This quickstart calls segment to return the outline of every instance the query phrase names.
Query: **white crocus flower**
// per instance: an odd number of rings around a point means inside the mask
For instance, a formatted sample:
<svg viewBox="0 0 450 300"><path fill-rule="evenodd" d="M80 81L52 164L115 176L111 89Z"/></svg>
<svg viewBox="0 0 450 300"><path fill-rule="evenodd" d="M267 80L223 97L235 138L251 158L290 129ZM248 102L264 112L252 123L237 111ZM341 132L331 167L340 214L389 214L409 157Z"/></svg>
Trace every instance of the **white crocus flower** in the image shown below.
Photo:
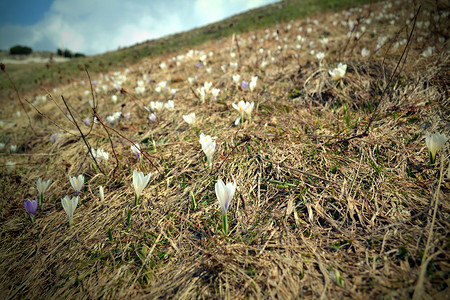
<svg viewBox="0 0 450 300"><path fill-rule="evenodd" d="M6 161L6 166L7 174L9 174L14 170L16 163L11 161Z"/></svg>
<svg viewBox="0 0 450 300"><path fill-rule="evenodd" d="M168 100L167 103L164 104L164 107L169 110L173 110L174 108L174 101L172 100Z"/></svg>
<svg viewBox="0 0 450 300"><path fill-rule="evenodd" d="M337 67L332 70L329 70L329 74L332 78L332 79L336 81L344 77L346 73L347 67L347 65L345 64L339 63Z"/></svg>
<svg viewBox="0 0 450 300"><path fill-rule="evenodd" d="M213 88L211 92L211 93L214 98L214 100L216 100L220 92L220 89L216 88Z"/></svg>
<svg viewBox="0 0 450 300"><path fill-rule="evenodd" d="M216 143L211 136L202 134L201 132L199 141L202 147L202 149L205 154L207 158L208 165L211 167L212 165L212 158L214 154L216 146Z"/></svg>
<svg viewBox="0 0 450 300"><path fill-rule="evenodd" d="M186 121L189 125L193 125L195 122L195 113L190 113L192 114L184 115L182 116L185 122Z"/></svg>
<svg viewBox="0 0 450 300"><path fill-rule="evenodd" d="M223 229L225 234L229 233L228 232L228 227L227 212L229 208L230 204L235 192L236 188L236 182L230 182L226 184L221 180L219 179L215 185L215 189L216 195L220 205L222 211L224 215L223 218Z"/></svg>
<svg viewBox="0 0 450 300"><path fill-rule="evenodd" d="M315 56L317 57L315 58L321 61L325 56L325 53L323 52L318 52Z"/></svg>
<svg viewBox="0 0 450 300"><path fill-rule="evenodd" d="M133 176L133 184L135 191L135 205L137 205L138 204L140 195L145 187L146 187L150 179L151 173L145 176L143 172L138 172L135 170L134 169Z"/></svg>
<svg viewBox="0 0 450 300"><path fill-rule="evenodd" d="M257 84L258 76L253 76L252 75L251 80L249 84L250 91L253 92L255 89Z"/></svg>
<svg viewBox="0 0 450 300"><path fill-rule="evenodd" d="M51 179L44 181L40 178L39 178L36 183L37 189L39 193L39 203L42 210L43 202L43 196L44 192L48 189L49 185L50 185Z"/></svg>
<svg viewBox="0 0 450 300"><path fill-rule="evenodd" d="M430 163L433 164L435 163L436 155L437 151L439 151L449 138L447 138L445 134L435 133L432 136L427 130L426 135L426 144L428 148L429 152L430 159Z"/></svg>
<svg viewBox="0 0 450 300"><path fill-rule="evenodd" d="M201 89L197 89L198 94L199 92L200 98L201 103L204 103L206 98L206 89L205 91L204 87L199 88Z"/></svg>
<svg viewBox="0 0 450 300"><path fill-rule="evenodd" d="M204 82L203 89L204 87L205 93L209 93L212 86L212 82Z"/></svg>
<svg viewBox="0 0 450 300"><path fill-rule="evenodd" d="M74 197L71 199L67 196L65 196L65 197L61 199L61 202L63 207L65 211L68 216L69 220L69 226L72 226L73 222L73 215L79 201L79 197L78 196Z"/></svg>
<svg viewBox="0 0 450 300"><path fill-rule="evenodd" d="M239 124L240 121L244 119L244 114L248 114L247 115L250 119L254 106L254 102L246 102L242 100L240 101L239 101L237 105L233 103L232 105L234 109L235 109L240 113L240 117L235 121L235 125Z"/></svg>
<svg viewBox="0 0 450 300"><path fill-rule="evenodd" d="M103 186L100 186L99 189L99 195L100 201L103 201L104 199L104 190Z"/></svg>
<svg viewBox="0 0 450 300"><path fill-rule="evenodd" d="M17 152L17 145L10 145L10 153L14 153Z"/></svg>
<svg viewBox="0 0 450 300"><path fill-rule="evenodd" d="M140 160L141 149L139 144L133 144L135 145L131 145L131 149L132 153L138 157Z"/></svg>
<svg viewBox="0 0 450 300"><path fill-rule="evenodd" d="M361 51L361 55L362 57L366 57L370 55L370 50L369 50L365 48L364 47Z"/></svg>
<svg viewBox="0 0 450 300"><path fill-rule="evenodd" d="M96 149L91 149L93 157L96 159L106 161L110 160L109 159L109 153L103 150L104 149L100 149L94 150Z"/></svg>
<svg viewBox="0 0 450 300"><path fill-rule="evenodd" d="M232 77L233 81L238 85L240 85L240 80L241 76L238 74L234 74Z"/></svg>
<svg viewBox="0 0 450 300"><path fill-rule="evenodd" d="M423 50L422 56L427 57L428 57L432 56L434 49L434 47L433 46L429 46L424 52Z"/></svg>
<svg viewBox="0 0 450 300"><path fill-rule="evenodd" d="M69 177L69 180L71 184L75 191L76 191L77 195L79 194L84 184L84 176L80 174L78 177Z"/></svg>

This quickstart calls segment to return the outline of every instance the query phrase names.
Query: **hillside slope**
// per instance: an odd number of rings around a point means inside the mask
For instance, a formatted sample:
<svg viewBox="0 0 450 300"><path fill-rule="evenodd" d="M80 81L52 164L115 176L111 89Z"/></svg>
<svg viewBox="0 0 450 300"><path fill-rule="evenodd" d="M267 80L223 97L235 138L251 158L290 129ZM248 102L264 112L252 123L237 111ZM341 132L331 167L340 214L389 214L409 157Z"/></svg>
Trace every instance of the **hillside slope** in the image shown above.
<svg viewBox="0 0 450 300"><path fill-rule="evenodd" d="M448 291L449 263L448 234L450 178L450 141L437 151L435 162L431 162L426 142L427 132L450 135L448 8L442 3L426 3L419 9L413 1L397 0L316 15L206 42L195 47L143 58L110 71L85 73L84 78L56 84L52 90L37 89L24 94L25 111L15 97L1 103L1 146L0 247L0 294L3 298L144 298L267 298L298 299L445 298ZM217 199L217 181L236 182L236 190L226 213L229 231L223 229L224 214ZM33 222L24 207L24 200L38 197L37 178L52 180ZM134 171L152 175L135 206ZM79 197L71 226L61 199ZM76 192L68 177L82 175L80 191ZM211 164L205 157L212 151ZM142 153L132 149L138 143Z"/></svg>

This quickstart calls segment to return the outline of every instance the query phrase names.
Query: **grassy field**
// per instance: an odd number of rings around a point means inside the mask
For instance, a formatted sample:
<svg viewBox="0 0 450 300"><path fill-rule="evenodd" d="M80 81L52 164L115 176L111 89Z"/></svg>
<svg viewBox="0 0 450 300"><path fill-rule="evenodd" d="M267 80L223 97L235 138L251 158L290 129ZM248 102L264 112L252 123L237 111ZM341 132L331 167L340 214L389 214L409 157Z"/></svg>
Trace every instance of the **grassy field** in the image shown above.
<svg viewBox="0 0 450 300"><path fill-rule="evenodd" d="M412 0L361 5L360 1L309 1L311 6L290 0L190 32L82 60L48 66L6 66L6 70L18 88L25 110L2 76L1 150L0 245L0 298L183 298L378 299L445 299L449 290L449 240L450 142L444 143L431 164L425 137L427 132L450 135L448 8L446 2L424 2L420 9ZM39 193L35 185L39 178L52 180L33 222L24 207L24 199L35 199ZM216 185L219 180L236 183L236 191L225 214L219 204ZM152 175L135 205L134 170ZM61 199L79 196L71 227ZM79 195L69 181L69 177L84 175ZM107 151L108 159L97 152L94 161L87 148ZM195 122L188 124L182 117L195 112ZM210 165L204 152L214 149ZM131 146L137 142L143 152L133 152ZM228 231L222 226L226 214ZM353 4L354 8L333 12ZM87 62L90 78L83 69Z"/></svg>

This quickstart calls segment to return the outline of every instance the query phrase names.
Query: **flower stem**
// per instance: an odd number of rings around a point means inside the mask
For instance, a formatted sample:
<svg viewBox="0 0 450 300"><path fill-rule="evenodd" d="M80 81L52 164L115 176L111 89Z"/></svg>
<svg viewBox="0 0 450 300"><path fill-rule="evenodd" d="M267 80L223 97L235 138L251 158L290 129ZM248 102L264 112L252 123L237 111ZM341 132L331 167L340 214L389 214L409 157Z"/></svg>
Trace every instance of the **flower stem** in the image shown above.
<svg viewBox="0 0 450 300"><path fill-rule="evenodd" d="M137 206L139 201L139 198L137 194L135 194L135 201L134 205Z"/></svg>
<svg viewBox="0 0 450 300"><path fill-rule="evenodd" d="M43 210L43 202L44 196L43 198L43 193L40 193L39 200L39 202L41 210Z"/></svg>
<svg viewBox="0 0 450 300"><path fill-rule="evenodd" d="M226 236L228 232L228 220L227 215L228 214L224 213L223 218L223 231Z"/></svg>

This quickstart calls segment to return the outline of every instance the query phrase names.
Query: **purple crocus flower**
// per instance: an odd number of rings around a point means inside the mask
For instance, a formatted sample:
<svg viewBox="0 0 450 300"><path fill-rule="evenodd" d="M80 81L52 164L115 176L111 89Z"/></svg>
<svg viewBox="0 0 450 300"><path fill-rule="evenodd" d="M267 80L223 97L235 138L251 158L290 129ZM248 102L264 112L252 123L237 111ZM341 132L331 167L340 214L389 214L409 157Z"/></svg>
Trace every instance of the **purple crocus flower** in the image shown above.
<svg viewBox="0 0 450 300"><path fill-rule="evenodd" d="M196 64L196 65L199 69L202 65L202 64L199 60Z"/></svg>
<svg viewBox="0 0 450 300"><path fill-rule="evenodd" d="M87 118L83 119L83 123L88 126L90 125L91 121L89 117L85 117Z"/></svg>
<svg viewBox="0 0 450 300"><path fill-rule="evenodd" d="M37 198L34 200L25 200L24 202L24 206L26 210L26 211L30 216L33 222L35 219L35 217L38 206L38 202Z"/></svg>
<svg viewBox="0 0 450 300"><path fill-rule="evenodd" d="M243 89L247 89L249 84L247 83L249 82L243 81L242 80L241 87Z"/></svg>
<svg viewBox="0 0 450 300"><path fill-rule="evenodd" d="M57 133L55 133L50 136L50 141L53 143L57 142L57 141L59 138L61 134Z"/></svg>

